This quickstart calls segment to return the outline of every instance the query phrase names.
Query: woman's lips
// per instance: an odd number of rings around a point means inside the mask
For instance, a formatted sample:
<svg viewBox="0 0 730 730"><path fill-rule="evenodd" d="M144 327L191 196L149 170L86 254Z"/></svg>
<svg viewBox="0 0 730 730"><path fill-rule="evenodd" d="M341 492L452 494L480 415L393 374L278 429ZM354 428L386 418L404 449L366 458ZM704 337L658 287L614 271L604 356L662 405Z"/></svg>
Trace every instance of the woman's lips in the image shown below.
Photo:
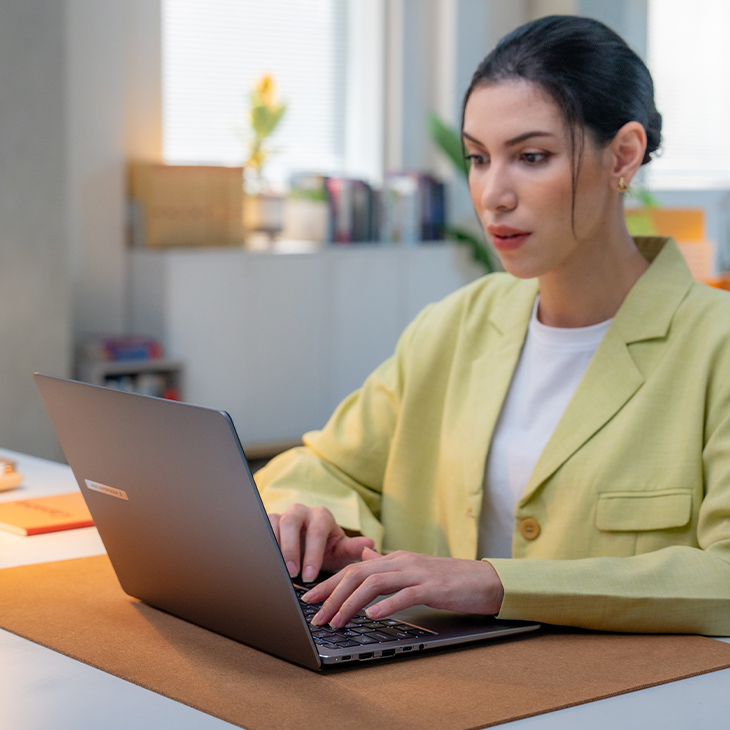
<svg viewBox="0 0 730 730"><path fill-rule="evenodd" d="M517 249L522 246L529 236L530 232L523 231L506 226L488 226L487 231L491 238L494 246L499 251L509 251Z"/></svg>

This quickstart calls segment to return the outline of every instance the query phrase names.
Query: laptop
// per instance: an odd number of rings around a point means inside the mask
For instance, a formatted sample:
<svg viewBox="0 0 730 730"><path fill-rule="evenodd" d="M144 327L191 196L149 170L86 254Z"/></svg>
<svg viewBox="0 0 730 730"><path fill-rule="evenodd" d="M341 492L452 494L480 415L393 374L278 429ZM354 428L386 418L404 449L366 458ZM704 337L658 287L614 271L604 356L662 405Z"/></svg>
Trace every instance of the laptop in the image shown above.
<svg viewBox="0 0 730 730"><path fill-rule="evenodd" d="M299 601L307 586L290 578L230 416L223 411L37 374L35 379L63 450L77 480L123 591L147 604L242 643L310 669L417 653L429 649L508 636L536 630L539 624L498 621L494 618L414 607L378 622L370 621L362 612L340 632L307 624L317 609Z"/></svg>

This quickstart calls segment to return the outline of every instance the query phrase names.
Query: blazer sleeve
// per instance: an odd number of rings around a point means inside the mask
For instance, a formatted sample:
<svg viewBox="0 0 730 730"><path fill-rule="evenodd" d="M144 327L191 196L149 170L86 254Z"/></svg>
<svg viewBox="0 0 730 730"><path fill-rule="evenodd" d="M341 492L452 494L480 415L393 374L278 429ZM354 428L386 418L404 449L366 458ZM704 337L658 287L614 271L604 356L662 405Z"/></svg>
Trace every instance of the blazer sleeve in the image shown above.
<svg viewBox="0 0 730 730"><path fill-rule="evenodd" d="M304 445L281 454L256 473L255 479L267 511L280 513L294 503L328 507L341 527L372 537L378 550L382 546L383 528L379 520L380 516L382 488L392 440L398 421L405 383L404 372L415 335L431 308L427 306L406 329L399 339L394 355L378 367L366 380L362 387L343 400L322 430L309 432L302 437Z"/></svg>
<svg viewBox="0 0 730 730"><path fill-rule="evenodd" d="M505 619L526 619L598 630L632 632L694 633L719 636L730 636L730 387L723 375L730 367L716 369L714 381L708 384L706 432L702 457L705 489L697 526L697 546L677 545L628 557L589 557L574 560L526 559L490 559L505 587L505 597L498 617Z"/></svg>

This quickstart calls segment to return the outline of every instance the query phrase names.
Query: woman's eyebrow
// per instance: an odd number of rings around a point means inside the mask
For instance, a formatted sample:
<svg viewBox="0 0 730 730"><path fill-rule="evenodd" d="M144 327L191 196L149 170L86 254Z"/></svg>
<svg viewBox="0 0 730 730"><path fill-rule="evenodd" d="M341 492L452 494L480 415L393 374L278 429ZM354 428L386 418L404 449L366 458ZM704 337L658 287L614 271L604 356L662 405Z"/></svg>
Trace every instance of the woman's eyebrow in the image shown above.
<svg viewBox="0 0 730 730"><path fill-rule="evenodd" d="M551 133L546 131L532 131L526 132L511 139L506 142L504 146L510 147L521 143L535 137L550 137L555 136Z"/></svg>
<svg viewBox="0 0 730 730"><path fill-rule="evenodd" d="M462 132L462 137L467 140L468 140L473 143L482 147L484 147L484 145L478 140L466 132Z"/></svg>
<svg viewBox="0 0 730 730"><path fill-rule="evenodd" d="M535 130L533 131L528 131L506 141L505 146L509 147L514 146L532 138L539 137L554 137L553 133L545 131ZM473 143L483 147L484 145L478 140L466 132L462 132L462 137Z"/></svg>

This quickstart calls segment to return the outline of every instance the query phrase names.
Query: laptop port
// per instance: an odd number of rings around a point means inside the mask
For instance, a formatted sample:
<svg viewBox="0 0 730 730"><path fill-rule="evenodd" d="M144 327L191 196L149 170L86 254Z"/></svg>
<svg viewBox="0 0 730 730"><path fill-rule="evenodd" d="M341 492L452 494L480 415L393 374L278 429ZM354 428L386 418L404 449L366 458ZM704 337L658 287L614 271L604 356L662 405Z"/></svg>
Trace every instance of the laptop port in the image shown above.
<svg viewBox="0 0 730 730"><path fill-rule="evenodd" d="M404 646L406 647L402 647L401 651L404 652L411 651L412 649L412 647L410 646Z"/></svg>
<svg viewBox="0 0 730 730"><path fill-rule="evenodd" d="M395 655L395 650L393 649L389 649L391 650L383 650L382 653L382 657L386 657Z"/></svg>
<svg viewBox="0 0 730 730"><path fill-rule="evenodd" d="M352 658L351 655L346 655L341 657L341 660L344 661L350 660Z"/></svg>
<svg viewBox="0 0 730 730"><path fill-rule="evenodd" d="M371 652L367 652L369 653L363 653L359 654L359 659L361 660L365 659L369 659L373 657L373 653Z"/></svg>

